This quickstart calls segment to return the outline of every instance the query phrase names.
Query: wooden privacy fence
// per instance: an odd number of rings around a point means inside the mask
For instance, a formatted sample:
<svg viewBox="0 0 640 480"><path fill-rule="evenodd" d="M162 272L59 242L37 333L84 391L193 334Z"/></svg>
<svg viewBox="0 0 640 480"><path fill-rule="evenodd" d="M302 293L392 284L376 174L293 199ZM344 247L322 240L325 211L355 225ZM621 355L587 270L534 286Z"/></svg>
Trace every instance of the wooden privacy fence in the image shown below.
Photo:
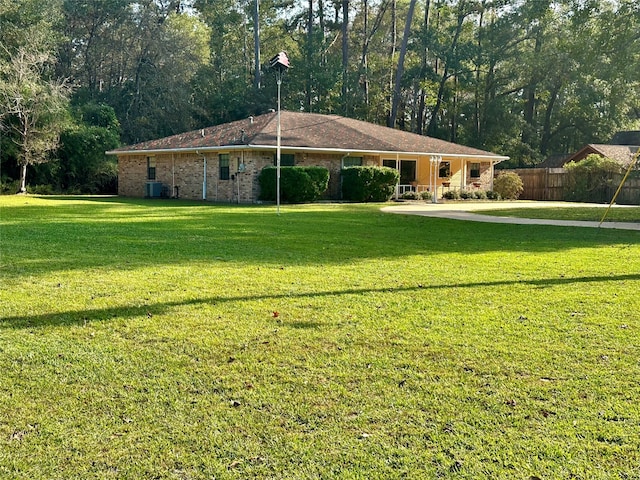
<svg viewBox="0 0 640 480"><path fill-rule="evenodd" d="M532 200L537 200L560 201L565 200L565 189L568 178L568 172L563 168L532 168L528 169L519 169L503 170L517 173L523 181L524 190L519 199ZM627 179L616 201L619 204L632 204L636 205L640 204L640 178L627 178ZM621 175L614 184L615 186L608 197L608 201L612 198L618 185L622 179ZM594 199L594 201L601 202L601 199Z"/></svg>

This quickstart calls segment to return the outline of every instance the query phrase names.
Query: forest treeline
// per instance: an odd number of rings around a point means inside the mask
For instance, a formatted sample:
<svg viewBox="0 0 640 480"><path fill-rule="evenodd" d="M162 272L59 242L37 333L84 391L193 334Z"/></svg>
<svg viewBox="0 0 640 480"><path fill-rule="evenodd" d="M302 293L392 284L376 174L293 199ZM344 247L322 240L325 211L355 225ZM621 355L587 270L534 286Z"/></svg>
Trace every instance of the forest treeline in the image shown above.
<svg viewBox="0 0 640 480"><path fill-rule="evenodd" d="M26 188L28 184L46 184L56 191L106 192L115 189L116 165L103 152L111 148L260 114L275 107L275 79L268 67L269 58L284 49L292 64L283 81L282 108L347 116L485 149L512 157L509 165L534 165L550 155L574 151L586 143L607 142L615 131L640 127L640 3L635 0L49 0L0 0L0 150L2 184Z"/></svg>

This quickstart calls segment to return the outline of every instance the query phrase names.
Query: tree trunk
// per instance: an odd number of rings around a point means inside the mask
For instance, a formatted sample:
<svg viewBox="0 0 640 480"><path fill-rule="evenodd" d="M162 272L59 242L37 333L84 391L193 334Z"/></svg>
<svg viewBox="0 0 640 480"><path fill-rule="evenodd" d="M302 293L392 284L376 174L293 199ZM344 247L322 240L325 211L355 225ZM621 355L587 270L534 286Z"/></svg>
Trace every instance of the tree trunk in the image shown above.
<svg viewBox="0 0 640 480"><path fill-rule="evenodd" d="M308 112L312 112L312 72L315 65L313 61L313 0L309 0L308 5L307 30L307 50L306 54L307 60L306 59L307 65L306 66L307 70L305 82L305 110Z"/></svg>
<svg viewBox="0 0 640 480"><path fill-rule="evenodd" d="M534 71L530 82L525 91L526 93L526 101L524 109L524 119L526 124L522 132L521 139L523 143L530 144L532 138L531 131L534 127L536 112L536 94L539 78L539 73ZM542 31L540 27L538 27L536 33L535 45L534 50L535 54L535 58L539 58L540 53L542 49Z"/></svg>
<svg viewBox="0 0 640 480"><path fill-rule="evenodd" d="M416 133L422 135L424 130L426 103L426 92L424 88L420 88L419 93L417 118L416 121ZM429 47L425 44L422 53L421 66L419 79L421 80L425 78L427 73L427 66ZM431 0L427 0L425 5L424 24L424 28L425 36L429 33L430 21Z"/></svg>
<svg viewBox="0 0 640 480"><path fill-rule="evenodd" d="M411 27L412 18L415 8L416 0L411 0L408 11L405 25L396 74L396 79L394 89L391 112L388 123L389 128L395 126L400 97L401 82L404 71L404 63Z"/></svg>
<svg viewBox="0 0 640 480"><path fill-rule="evenodd" d="M436 134L438 125L437 118L438 113L442 105L445 86L449 76L449 61L446 61L441 79L440 80L436 103L431 112L431 116L427 130L427 135L433 136ZM465 12L466 3L463 0L458 6L458 19L456 29L449 51L449 56L453 55L457 47L458 40L461 33L464 21L467 15Z"/></svg>
<svg viewBox="0 0 640 480"><path fill-rule="evenodd" d="M551 129L551 121L554 108L560 91L562 87L562 81L558 81L554 86L550 93L550 97L547 105L540 148L540 153L545 156L548 152L549 144L552 136Z"/></svg>
<svg viewBox="0 0 640 480"><path fill-rule="evenodd" d="M369 34L368 29L369 13L368 0L363 0L363 13L364 17L363 28L363 38L361 62L361 79L360 81L362 86L365 106L369 107L369 91L368 68L368 56Z"/></svg>
<svg viewBox="0 0 640 480"><path fill-rule="evenodd" d="M22 194L26 193L26 181L27 169L27 165L26 163L22 165L21 164L20 173L20 187L17 193Z"/></svg>
<svg viewBox="0 0 640 480"><path fill-rule="evenodd" d="M347 115L349 111L347 93L348 95L348 58L349 54L348 47L348 29L349 17L348 13L349 7L349 0L342 0L342 12L343 16L342 29L342 98L344 109L344 114Z"/></svg>
<svg viewBox="0 0 640 480"><path fill-rule="evenodd" d="M397 0L392 0L391 27L391 40L390 59L389 90L389 95L388 99L389 103L389 115L387 118L387 125L389 125L390 115L392 107L394 86L394 72L393 65L395 60L397 36Z"/></svg>
<svg viewBox="0 0 640 480"><path fill-rule="evenodd" d="M478 140L481 134L480 129L480 113L481 103L480 96L481 94L480 89L481 77L482 55L482 39L483 41L482 33L484 17L484 13L486 6L486 1L483 0L478 23L478 27L477 48L478 48L476 60L474 95L474 112L473 116L474 128L474 135Z"/></svg>
<svg viewBox="0 0 640 480"><path fill-rule="evenodd" d="M260 36L259 13L259 0L254 0L253 22L254 24L254 88L258 91L261 87L261 72L260 49Z"/></svg>

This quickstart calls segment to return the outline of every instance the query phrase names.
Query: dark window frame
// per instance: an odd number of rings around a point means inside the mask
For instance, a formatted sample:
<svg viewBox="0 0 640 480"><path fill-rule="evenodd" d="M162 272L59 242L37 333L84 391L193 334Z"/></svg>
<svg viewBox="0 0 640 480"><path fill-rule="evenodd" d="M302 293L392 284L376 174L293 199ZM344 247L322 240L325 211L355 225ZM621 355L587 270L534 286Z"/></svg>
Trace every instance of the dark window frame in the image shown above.
<svg viewBox="0 0 640 480"><path fill-rule="evenodd" d="M155 181L156 179L156 162L155 157L151 156L147 157L147 180L150 181Z"/></svg>
<svg viewBox="0 0 640 480"><path fill-rule="evenodd" d="M451 163L447 161L444 161L440 163L439 170L438 174L439 178L449 178L451 175Z"/></svg>
<svg viewBox="0 0 640 480"><path fill-rule="evenodd" d="M280 163L281 167L284 166L295 166L295 154L287 154L281 153L280 157ZM274 166L277 166L277 154L274 154L273 163Z"/></svg>
<svg viewBox="0 0 640 480"><path fill-rule="evenodd" d="M363 157L359 156L351 156L347 157L342 158L342 168L346 168L354 166L362 166L363 164Z"/></svg>
<svg viewBox="0 0 640 480"><path fill-rule="evenodd" d="M480 178L481 174L481 163L479 162L473 162L471 163L470 172L470 178Z"/></svg>
<svg viewBox="0 0 640 480"><path fill-rule="evenodd" d="M219 172L219 180L230 180L230 154L218 154Z"/></svg>

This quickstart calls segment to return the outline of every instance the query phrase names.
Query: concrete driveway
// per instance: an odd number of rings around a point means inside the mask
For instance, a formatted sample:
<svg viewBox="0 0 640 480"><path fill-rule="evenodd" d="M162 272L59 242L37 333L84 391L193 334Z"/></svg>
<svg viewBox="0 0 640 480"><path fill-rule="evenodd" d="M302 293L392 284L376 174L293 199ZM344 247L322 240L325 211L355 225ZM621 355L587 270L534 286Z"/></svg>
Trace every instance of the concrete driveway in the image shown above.
<svg viewBox="0 0 640 480"><path fill-rule="evenodd" d="M532 208L550 208L595 207L605 209L608 205L564 202L528 201L492 202L463 202L441 203L436 204L428 203L409 202L391 206L383 207L382 211L390 213L415 215L481 222L515 224L530 224L583 227L634 230L640 231L640 223L620 222L603 222L601 226L599 222L583 221L535 219L482 215L474 212L485 210L491 210L519 208L523 209ZM626 208L617 205L612 208Z"/></svg>

